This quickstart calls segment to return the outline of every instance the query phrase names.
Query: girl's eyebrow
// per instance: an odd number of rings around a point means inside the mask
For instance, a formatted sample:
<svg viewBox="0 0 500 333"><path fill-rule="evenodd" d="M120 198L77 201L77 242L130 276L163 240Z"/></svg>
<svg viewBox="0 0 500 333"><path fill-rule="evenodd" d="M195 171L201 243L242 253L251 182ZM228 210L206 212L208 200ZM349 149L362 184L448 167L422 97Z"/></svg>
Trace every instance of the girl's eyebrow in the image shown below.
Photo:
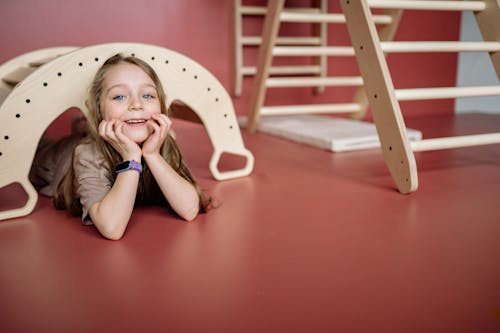
<svg viewBox="0 0 500 333"><path fill-rule="evenodd" d="M107 89L106 88L106 92L108 92L113 89L116 88L126 88L129 86L123 83L119 83L111 86ZM156 86L153 84L145 83L140 86L142 87L150 87L156 89Z"/></svg>

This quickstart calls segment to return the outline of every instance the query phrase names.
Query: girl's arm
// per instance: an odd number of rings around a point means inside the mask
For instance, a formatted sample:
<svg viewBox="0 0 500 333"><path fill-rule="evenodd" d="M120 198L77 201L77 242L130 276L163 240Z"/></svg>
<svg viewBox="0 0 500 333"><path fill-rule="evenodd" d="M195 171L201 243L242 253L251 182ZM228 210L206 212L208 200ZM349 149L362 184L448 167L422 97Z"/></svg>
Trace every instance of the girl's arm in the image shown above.
<svg viewBox="0 0 500 333"><path fill-rule="evenodd" d="M199 199L198 194L194 186L181 176L166 162L162 156L159 154L143 154L144 158L149 167L163 194L174 211L182 218L188 221L192 220L198 215L199 207Z"/></svg>
<svg viewBox="0 0 500 333"><path fill-rule="evenodd" d="M129 170L118 175L111 189L101 201L95 204L90 208L89 213L93 223L102 235L109 239L116 240L120 239L123 235L130 219L134 205L140 173L134 170Z"/></svg>
<svg viewBox="0 0 500 333"><path fill-rule="evenodd" d="M89 210L89 214L93 222L101 234L106 238L116 240L120 239L123 235L130 219L134 206L140 174L134 170L119 173L111 189L101 201L93 205ZM122 129L124 124L118 121L113 120L100 122L99 131L102 138L108 142L114 147L124 160L132 160L141 161L141 151L138 145L123 134Z"/></svg>
<svg viewBox="0 0 500 333"><path fill-rule="evenodd" d="M149 120L149 124L153 129L153 133L143 145L142 150L142 155L166 199L177 214L184 219L188 221L192 220L198 215L199 209L199 196L194 186L176 172L164 159L160 153L160 148L168 133L171 123L167 116L160 114L152 115L153 121Z"/></svg>

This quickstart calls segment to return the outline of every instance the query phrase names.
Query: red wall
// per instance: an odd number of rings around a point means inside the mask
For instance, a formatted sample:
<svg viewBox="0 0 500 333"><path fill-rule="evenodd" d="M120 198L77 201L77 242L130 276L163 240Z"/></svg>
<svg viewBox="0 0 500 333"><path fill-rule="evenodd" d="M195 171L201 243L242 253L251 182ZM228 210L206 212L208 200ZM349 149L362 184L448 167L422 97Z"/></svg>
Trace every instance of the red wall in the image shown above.
<svg viewBox="0 0 500 333"><path fill-rule="evenodd" d="M17 0L0 2L0 63L33 49L65 45L83 46L109 42L137 42L155 44L175 50L192 58L212 72L232 94L233 88L233 0L149 0L145 1L131 0ZM389 55L388 62L396 88L431 86L455 86L457 54L435 55L416 55ZM408 12L404 14L396 40L457 40L459 32L459 13L432 12ZM328 88L324 94L316 96L311 93L311 89L294 90L276 89L268 94L267 104L320 103L351 101L352 90ZM400 104L405 115L453 112L453 100L409 102ZM357 66L353 58L330 58L330 74L357 74ZM251 77L245 80L243 96L233 99L237 114L246 114L251 85ZM329 31L330 44L347 45L349 41L345 27L331 25ZM259 31L261 20L249 20L245 25L245 31ZM290 24L282 27L283 34L307 28ZM330 0L330 9L339 11L338 0ZM264 0L244 0L245 4L266 4ZM254 62L250 58L255 56L256 52L246 52L246 63ZM293 6L306 1L290 0L286 4Z"/></svg>

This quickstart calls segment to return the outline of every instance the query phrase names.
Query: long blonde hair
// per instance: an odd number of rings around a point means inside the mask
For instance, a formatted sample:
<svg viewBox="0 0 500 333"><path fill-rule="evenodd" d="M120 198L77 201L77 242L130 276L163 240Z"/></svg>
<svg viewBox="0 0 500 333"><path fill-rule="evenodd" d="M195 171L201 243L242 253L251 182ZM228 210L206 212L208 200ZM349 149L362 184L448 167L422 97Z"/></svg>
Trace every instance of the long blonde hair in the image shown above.
<svg viewBox="0 0 500 333"><path fill-rule="evenodd" d="M146 62L134 57L126 57L118 54L106 60L97 72L91 84L87 104L89 111L88 121L89 127L89 134L82 142L94 144L98 151L102 153L114 182L117 175L112 171L113 166L122 161L121 157L111 145L101 138L98 132L99 123L103 120L100 105L100 100L102 92L102 85L106 75L110 68L121 63L126 63L138 66L152 79L156 87L162 113L168 116L170 111L166 106L166 97L160 80L155 72ZM161 154L168 164L181 176L194 186L199 196L200 213L205 213L211 206L211 197L206 197L189 170L174 138L169 133L161 148ZM54 198L54 206L59 209L69 209L74 216L82 215L82 208L74 187L75 177L73 165L74 153L68 172L58 185ZM158 202L166 202L149 168L144 164L138 188L136 202L143 202L145 197L157 196Z"/></svg>

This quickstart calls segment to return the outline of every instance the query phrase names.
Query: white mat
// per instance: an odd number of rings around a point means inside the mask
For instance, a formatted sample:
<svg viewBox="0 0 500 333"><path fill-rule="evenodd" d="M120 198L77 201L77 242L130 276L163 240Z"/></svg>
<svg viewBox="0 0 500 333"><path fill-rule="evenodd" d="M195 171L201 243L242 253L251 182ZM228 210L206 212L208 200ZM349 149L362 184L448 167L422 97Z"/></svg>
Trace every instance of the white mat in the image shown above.
<svg viewBox="0 0 500 333"><path fill-rule="evenodd" d="M261 117L257 129L258 131L324 149L339 152L380 147L380 143L377 134L375 125L372 123L348 119L314 115L296 115L292 116L269 116ZM422 132L412 129L407 129L407 135L410 141L417 141L422 139ZM238 117L240 126L244 127L248 117Z"/></svg>

